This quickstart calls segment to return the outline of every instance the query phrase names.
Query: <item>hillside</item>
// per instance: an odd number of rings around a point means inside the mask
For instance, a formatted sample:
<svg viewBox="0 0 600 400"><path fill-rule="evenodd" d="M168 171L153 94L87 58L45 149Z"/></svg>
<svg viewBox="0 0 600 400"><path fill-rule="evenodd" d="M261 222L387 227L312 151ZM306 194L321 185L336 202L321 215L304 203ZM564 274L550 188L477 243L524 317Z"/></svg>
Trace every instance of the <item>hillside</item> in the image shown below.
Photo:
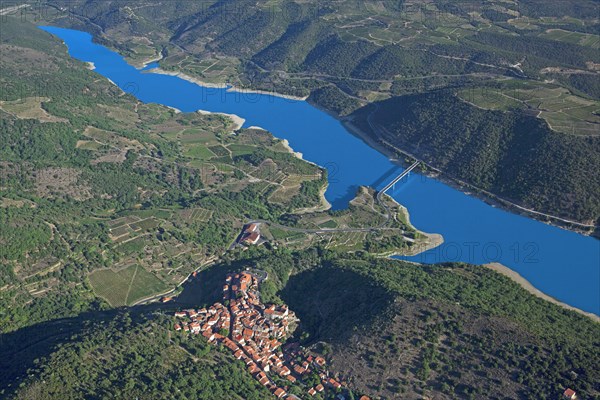
<svg viewBox="0 0 600 400"><path fill-rule="evenodd" d="M590 319L535 297L507 278L485 268L461 264L427 266L313 249L297 253L281 250L246 253L203 271L191 282L173 305L138 306L131 309L131 317L97 314L92 319L57 321L41 334L35 327L22 329L7 337L2 346L15 346L22 358L15 365L25 366L39 358L32 373L17 394L34 393L41 398L78 398L78 387L86 387L84 392L129 397L146 390L163 399L165 391L177 391L177 396L186 395L187 385L196 390L190 398L207 398L208 389L215 390L215 398L248 391L244 396L261 393L252 385L250 374L238 369L237 362L206 343L204 338L177 334L171 330L174 319L163 317L182 307L210 305L221 298L223 280L228 272L254 267L267 271L269 278L261 286L262 301L288 304L301 320L294 339L326 358L331 372L357 394L367 394L372 398L391 399L395 398L414 399L430 396L441 399L462 398L533 399L558 398L566 387L574 388L581 399L593 399L600 395L599 359L596 351L600 338L600 325ZM43 341L29 350L32 356L24 357L18 351L45 337L74 325L71 342L55 349ZM211 373L224 381L217 390L209 382ZM122 373L130 380L122 379L120 372L126 362L135 364ZM72 371L85 371L75 384ZM15 359L15 350L9 350L7 362Z"/></svg>
<svg viewBox="0 0 600 400"><path fill-rule="evenodd" d="M600 359L593 355L600 339L600 325L588 318L551 304L532 295L511 280L486 268L462 264L449 264L428 266L375 258L362 254L348 254L313 249L300 253L278 252L245 255L245 259L236 259L203 272L183 293L181 299L185 303L210 304L220 299L221 283L228 271L254 267L268 271L269 278L260 289L265 302L285 302L301 321L296 337L305 345L325 356L331 369L354 390L376 397L417 399L419 395L433 394L435 399L465 398L484 395L488 398L539 399L554 398L568 386L576 388L582 398L596 398L600 393L597 369Z"/></svg>
<svg viewBox="0 0 600 400"><path fill-rule="evenodd" d="M587 357L594 346L588 339L598 337L598 324L556 308L549 309L548 304L530 295L511 281L483 268L464 265L438 265L429 267L360 258L350 259L346 256L334 259L317 269L303 272L290 279L280 295L297 313L306 329L310 332L309 342L326 353L333 370L351 381L356 389L384 398L420 398L426 396L442 399L461 398L536 399L555 398L568 386L575 387L583 398L594 398L599 395L595 369L599 361ZM574 333L571 324L581 325L581 331ZM306 302L306 293L311 293L310 300Z"/></svg>
<svg viewBox="0 0 600 400"><path fill-rule="evenodd" d="M211 347L201 340L185 340L171 333L167 317L153 317L125 313L103 320L94 319L80 320L84 326L73 330L68 343L54 350L46 359L39 359L31 373L35 372L41 378L19 389L14 399L97 399L110 397L123 398L143 398L149 396L153 399L244 399L263 400L270 396L269 392L257 384L245 370L245 366L225 352ZM7 390L6 385L16 383L6 379L15 377L3 372L1 393L9 393L18 388L12 386ZM18 355L29 354L31 348L14 345L12 349L3 348L3 353L12 358L15 348L19 349ZM24 361L15 359L13 370Z"/></svg>
<svg viewBox="0 0 600 400"><path fill-rule="evenodd" d="M375 103L351 115L352 121L362 129L369 132L382 142L404 150L449 175L528 208L543 210L553 215L593 224L600 216L600 178L597 173L600 168L600 137L576 137L552 131L546 124L530 115L517 112L511 113L498 110L483 110L457 98L453 93L442 91L428 94L403 96Z"/></svg>
<svg viewBox="0 0 600 400"><path fill-rule="evenodd" d="M540 159L560 165L591 160L591 167L598 168L593 152L600 125L599 56L598 20L593 18L598 5L592 0L578 0L567 8L562 1L478 2L459 3L433 0L422 2L404 1L362 5L351 1L304 2L288 0L251 2L208 1L187 8L185 13L179 12L184 3L172 1L159 10L153 2L106 2L99 6L80 0L68 3L69 17L63 16L65 1L48 0L49 22L90 31L101 42L117 49L136 65L158 58L161 69L183 72L208 83L223 83L301 96L310 95L310 102L341 116L366 112L365 105L395 97L444 89L461 89L459 97L485 110L504 110L508 120L518 120L522 110L548 124L546 128L562 134L549 134L535 147ZM568 174L574 188L568 191L555 176L540 179L537 168L519 170L523 186L518 193L510 188L512 175L497 174L495 185L481 184L479 171L459 174L453 169L445 169L445 156L440 149L427 155L427 159L449 176L459 177L468 183L541 212L593 225L599 217L597 201L582 190L589 182L586 172L573 170ZM509 160L522 157L516 143L509 143L503 151ZM551 197L562 191L564 207L559 211ZM510 122L496 127L505 136L514 134ZM503 170L497 159L487 158L491 168ZM398 140L393 143L403 150L409 150L406 140ZM557 151L566 143L572 144L577 151ZM470 130L466 122L459 121L456 130ZM435 143L424 140L423 145L435 147ZM375 114L372 121L382 123ZM366 135L378 136L366 129Z"/></svg>

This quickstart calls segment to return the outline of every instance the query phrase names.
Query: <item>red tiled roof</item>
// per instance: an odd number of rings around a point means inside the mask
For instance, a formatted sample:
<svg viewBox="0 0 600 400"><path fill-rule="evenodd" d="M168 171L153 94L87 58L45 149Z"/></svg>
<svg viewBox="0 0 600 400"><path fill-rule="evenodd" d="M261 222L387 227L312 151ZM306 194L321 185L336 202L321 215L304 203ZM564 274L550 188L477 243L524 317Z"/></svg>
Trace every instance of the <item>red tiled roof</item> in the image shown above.
<svg viewBox="0 0 600 400"><path fill-rule="evenodd" d="M257 230L258 226L257 224L253 223L250 224L246 226L248 227L245 228L245 232L255 232Z"/></svg>
<svg viewBox="0 0 600 400"><path fill-rule="evenodd" d="M256 232L253 232L244 237L243 241L246 242L254 243L258 241L260 237L260 234Z"/></svg>

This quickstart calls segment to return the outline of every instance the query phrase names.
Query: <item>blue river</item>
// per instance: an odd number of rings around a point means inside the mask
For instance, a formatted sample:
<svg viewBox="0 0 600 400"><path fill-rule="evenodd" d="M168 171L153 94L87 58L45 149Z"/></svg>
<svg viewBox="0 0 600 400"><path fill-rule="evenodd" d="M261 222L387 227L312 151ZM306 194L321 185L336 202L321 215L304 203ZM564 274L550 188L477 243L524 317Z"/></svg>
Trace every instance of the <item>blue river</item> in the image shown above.
<svg viewBox="0 0 600 400"><path fill-rule="evenodd" d="M414 261L429 263L448 261L462 261L476 264L499 262L516 271L541 291L569 305L600 315L600 241L495 208L436 180L415 173L397 186L391 195L409 209L412 224L422 231L442 234L446 242L439 247L410 258ZM144 102L160 103L187 112L202 110L235 114L246 120L244 126L259 126L268 130L278 137L287 139L294 150L302 153L305 159L327 168L331 181L325 196L336 209L345 208L360 184L381 188L402 170L383 155L349 132L339 121L304 101L292 100L276 96L203 87L180 78L143 71L128 64L119 54L93 42L89 33L53 27L41 27L46 31L62 39L68 47L70 55L77 59L94 63L96 72L108 78L124 90Z"/></svg>

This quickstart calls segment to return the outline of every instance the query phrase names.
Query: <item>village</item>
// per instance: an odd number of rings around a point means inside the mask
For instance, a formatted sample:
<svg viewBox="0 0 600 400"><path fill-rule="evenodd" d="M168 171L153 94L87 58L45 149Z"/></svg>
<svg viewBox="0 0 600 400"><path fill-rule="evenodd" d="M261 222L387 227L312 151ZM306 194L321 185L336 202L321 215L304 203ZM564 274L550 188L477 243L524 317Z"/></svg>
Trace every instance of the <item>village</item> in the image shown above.
<svg viewBox="0 0 600 400"><path fill-rule="evenodd" d="M176 331L180 331L195 335L201 335L214 345L220 344L229 349L235 358L244 362L250 374L262 385L269 389L276 398L299 399L296 395L288 393L289 384L298 384L305 386L308 396L314 396L318 393L330 392L339 399L346 399L342 393L343 384L332 377L326 368L325 358L313 355L297 343L283 344L290 331L290 325L296 323L296 315L285 305L265 305L261 303L258 288L261 277L254 273L245 271L227 275L223 289L223 302L214 304L208 308L183 310L175 312L175 316L178 320L174 327ZM370 400L365 395L359 400ZM303 383L310 381L310 385Z"/></svg>

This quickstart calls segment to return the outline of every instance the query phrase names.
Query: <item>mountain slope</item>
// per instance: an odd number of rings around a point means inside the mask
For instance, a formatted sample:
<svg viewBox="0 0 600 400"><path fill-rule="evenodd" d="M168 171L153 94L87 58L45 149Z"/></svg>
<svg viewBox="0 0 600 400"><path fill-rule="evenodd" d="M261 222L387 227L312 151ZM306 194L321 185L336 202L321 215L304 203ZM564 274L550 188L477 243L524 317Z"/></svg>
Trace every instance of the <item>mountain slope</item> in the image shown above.
<svg viewBox="0 0 600 400"><path fill-rule="evenodd" d="M600 215L600 177L597 172L600 165L600 137L577 137L554 132L536 118L524 114L479 109L459 99L450 92L438 92L429 94L398 97L374 104L358 111L352 115L353 122L383 141L405 150L451 176L529 208L547 211L554 215L594 223Z"/></svg>

